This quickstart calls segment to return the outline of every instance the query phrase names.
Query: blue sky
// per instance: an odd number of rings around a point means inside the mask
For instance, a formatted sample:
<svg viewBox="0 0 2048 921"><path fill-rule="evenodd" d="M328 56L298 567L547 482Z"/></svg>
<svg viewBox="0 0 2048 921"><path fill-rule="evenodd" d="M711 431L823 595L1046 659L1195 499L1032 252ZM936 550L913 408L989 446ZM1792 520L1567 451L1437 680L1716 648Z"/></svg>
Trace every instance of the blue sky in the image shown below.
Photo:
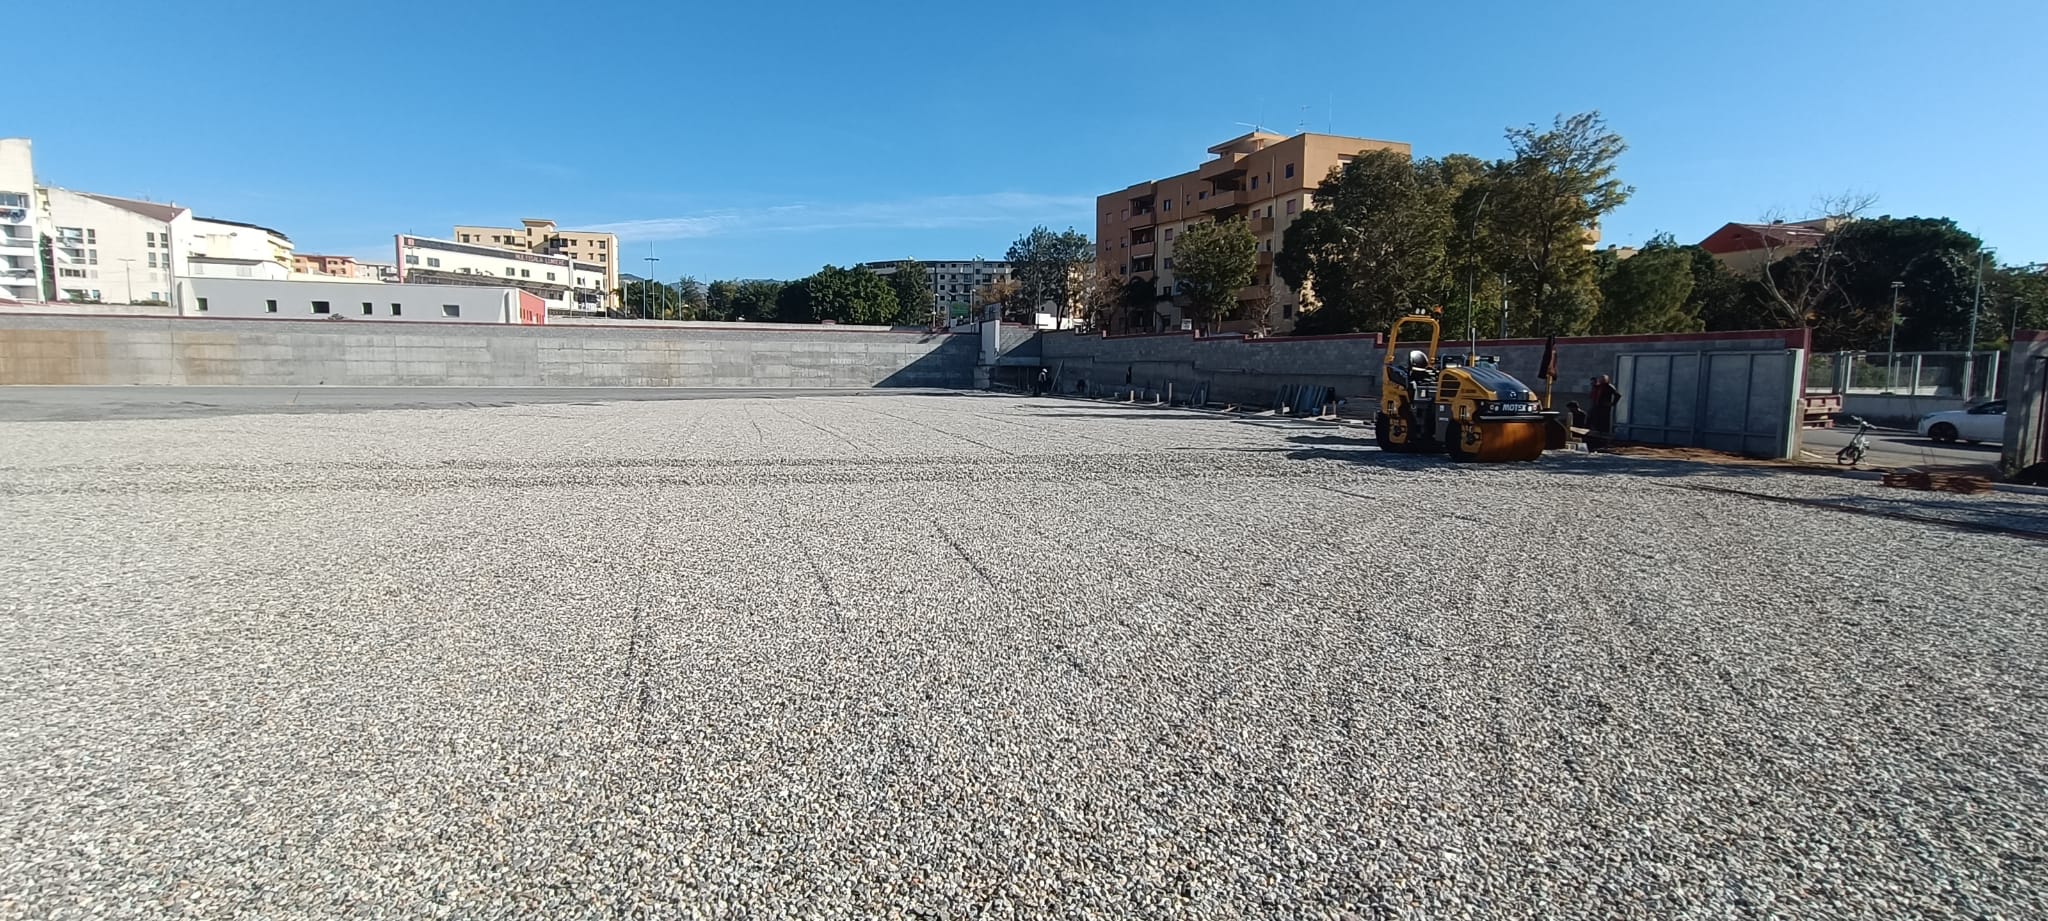
<svg viewBox="0 0 2048 921"><path fill-rule="evenodd" d="M795 277L828 262L997 256L1034 223L1092 231L1092 196L1191 167L1245 122L1409 141L1419 154L1504 154L1503 127L1598 108L1631 145L1620 167L1636 196L1606 223L1607 240L1631 244L1661 230L1694 242L1725 221L1803 215L1817 197L1850 189L1878 196L1877 213L1947 215L1988 240L2007 261L2048 260L2048 120L2040 112L2048 81L2048 4L2033 2L1703 4L1538 2L1415 4L1385 2L900 4L375 0L318 4L77 0L9 9L17 74L33 75L0 113L0 134L33 137L42 181L93 191L175 200L204 214L279 227L305 250L388 258L392 233L445 235L453 223L511 223L525 216L620 232L630 264L653 250L663 277Z"/></svg>

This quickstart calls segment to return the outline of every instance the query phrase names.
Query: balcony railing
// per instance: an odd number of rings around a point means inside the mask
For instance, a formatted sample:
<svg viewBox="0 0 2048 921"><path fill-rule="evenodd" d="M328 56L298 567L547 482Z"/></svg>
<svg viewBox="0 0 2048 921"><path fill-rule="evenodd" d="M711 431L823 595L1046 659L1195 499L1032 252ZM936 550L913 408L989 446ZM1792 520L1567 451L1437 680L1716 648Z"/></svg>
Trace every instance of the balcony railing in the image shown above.
<svg viewBox="0 0 2048 921"><path fill-rule="evenodd" d="M36 244L35 238L31 236L19 236L0 234L0 247L17 247L34 248Z"/></svg>
<svg viewBox="0 0 2048 921"><path fill-rule="evenodd" d="M1262 216L1253 221L1255 231L1259 233L1272 233L1276 228L1276 218L1269 216Z"/></svg>
<svg viewBox="0 0 2048 921"><path fill-rule="evenodd" d="M1127 220L1127 226L1136 227L1142 227L1151 226L1156 223L1156 212L1148 209L1143 211L1132 212Z"/></svg>
<svg viewBox="0 0 2048 921"><path fill-rule="evenodd" d="M1198 200L1196 204L1199 210L1205 212L1229 210L1243 205L1244 193L1241 189L1228 191L1213 191L1204 199Z"/></svg>
<svg viewBox="0 0 2048 921"><path fill-rule="evenodd" d="M1243 162L1246 155L1239 153L1227 153L1198 167L1197 176L1198 180L1209 180L1224 176L1243 172L1246 168Z"/></svg>
<svg viewBox="0 0 2048 921"><path fill-rule="evenodd" d="M1152 256L1156 253L1156 241L1146 241L1148 242L1130 244L1129 252L1130 258L1136 258Z"/></svg>

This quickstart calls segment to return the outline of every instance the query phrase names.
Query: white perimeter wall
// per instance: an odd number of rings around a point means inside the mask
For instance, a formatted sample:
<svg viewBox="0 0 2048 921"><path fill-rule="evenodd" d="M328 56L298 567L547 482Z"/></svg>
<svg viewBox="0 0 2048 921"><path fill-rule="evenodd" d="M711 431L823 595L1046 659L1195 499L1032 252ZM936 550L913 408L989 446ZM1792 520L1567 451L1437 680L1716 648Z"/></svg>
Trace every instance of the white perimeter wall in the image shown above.
<svg viewBox="0 0 2048 921"><path fill-rule="evenodd" d="M512 323L517 321L517 296L513 289L448 285L372 284L341 280L319 281L281 281L258 279L194 278L179 281L177 306L182 317L262 319L323 319L313 311L313 302L325 301L332 312L324 316L357 321L420 323ZM444 307L456 306L459 316L447 317ZM277 313L270 312L266 301L277 301ZM198 309L201 297L206 300L205 311ZM365 302L371 304L369 314L364 313Z"/></svg>

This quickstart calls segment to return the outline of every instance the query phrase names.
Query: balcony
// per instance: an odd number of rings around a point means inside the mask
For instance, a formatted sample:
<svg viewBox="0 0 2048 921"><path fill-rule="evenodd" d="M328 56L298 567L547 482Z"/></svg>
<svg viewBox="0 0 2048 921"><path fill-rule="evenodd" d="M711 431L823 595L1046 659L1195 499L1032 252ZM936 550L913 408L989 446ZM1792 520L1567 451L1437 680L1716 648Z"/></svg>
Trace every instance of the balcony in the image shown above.
<svg viewBox="0 0 2048 921"><path fill-rule="evenodd" d="M1270 268L1273 262L1273 252L1261 250L1256 255L1256 268L1262 271Z"/></svg>
<svg viewBox="0 0 2048 921"><path fill-rule="evenodd" d="M1219 178L1243 173L1246 169L1244 162L1246 155L1241 153L1225 153L1199 166L1196 175L1198 180L1207 181Z"/></svg>
<svg viewBox="0 0 2048 921"><path fill-rule="evenodd" d="M1133 228L1153 226L1156 222L1156 212L1150 209L1142 211L1135 211L1131 213L1126 222L1126 226Z"/></svg>
<svg viewBox="0 0 2048 921"><path fill-rule="evenodd" d="M1253 229L1258 233L1271 233L1275 231L1276 227L1276 218L1269 216L1262 216L1253 221Z"/></svg>
<svg viewBox="0 0 2048 921"><path fill-rule="evenodd" d="M1131 244L1129 248L1129 257L1134 259L1156 255L1156 241L1147 241L1147 242Z"/></svg>
<svg viewBox="0 0 2048 921"><path fill-rule="evenodd" d="M20 236L0 234L0 248L23 248L33 250L37 244L34 236Z"/></svg>
<svg viewBox="0 0 2048 921"><path fill-rule="evenodd" d="M1239 302L1271 300L1273 294L1267 285L1253 285L1239 289L1236 294L1236 298Z"/></svg>
<svg viewBox="0 0 2048 921"><path fill-rule="evenodd" d="M1196 202L1197 209L1204 212L1227 211L1243 206L1245 193L1241 190L1231 190L1229 191L1212 191L1207 197Z"/></svg>

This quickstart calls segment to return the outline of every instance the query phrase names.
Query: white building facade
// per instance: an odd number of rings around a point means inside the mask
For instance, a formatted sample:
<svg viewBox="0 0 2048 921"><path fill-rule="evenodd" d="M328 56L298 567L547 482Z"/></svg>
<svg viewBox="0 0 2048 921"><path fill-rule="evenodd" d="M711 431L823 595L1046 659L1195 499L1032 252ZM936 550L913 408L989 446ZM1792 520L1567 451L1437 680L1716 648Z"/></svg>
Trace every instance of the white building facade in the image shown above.
<svg viewBox="0 0 2048 921"><path fill-rule="evenodd" d="M0 138L0 301L42 301L40 258L41 214L37 206L31 143L25 138Z"/></svg>
<svg viewBox="0 0 2048 921"><path fill-rule="evenodd" d="M607 271L603 265L578 262L570 257L536 253L406 235L396 237L396 265L400 283L463 286L511 286L541 298L550 312L565 315L602 315Z"/></svg>
<svg viewBox="0 0 2048 921"><path fill-rule="evenodd" d="M1007 261L974 259L923 263L928 283L937 304L942 306L971 304L975 290L995 281L1012 277L1012 265ZM861 267L878 275L891 276L896 272L898 261L864 262Z"/></svg>
<svg viewBox="0 0 2048 921"><path fill-rule="evenodd" d="M535 294L504 286L414 284L366 284L347 279L307 280L203 278L180 279L176 292L178 315L197 318L326 320L361 322L539 324L546 321L545 303Z"/></svg>
<svg viewBox="0 0 2048 921"><path fill-rule="evenodd" d="M215 218L196 217L187 212L171 222L174 247L174 271L178 277L213 277L283 279L290 275L294 247L289 238L279 231L257 225Z"/></svg>
<svg viewBox="0 0 2048 921"><path fill-rule="evenodd" d="M168 303L172 295L175 268L181 256L174 239L173 224L190 211L174 205L134 200L56 188L43 188L38 190L43 207L42 221L51 239L51 271L56 300L125 304Z"/></svg>

